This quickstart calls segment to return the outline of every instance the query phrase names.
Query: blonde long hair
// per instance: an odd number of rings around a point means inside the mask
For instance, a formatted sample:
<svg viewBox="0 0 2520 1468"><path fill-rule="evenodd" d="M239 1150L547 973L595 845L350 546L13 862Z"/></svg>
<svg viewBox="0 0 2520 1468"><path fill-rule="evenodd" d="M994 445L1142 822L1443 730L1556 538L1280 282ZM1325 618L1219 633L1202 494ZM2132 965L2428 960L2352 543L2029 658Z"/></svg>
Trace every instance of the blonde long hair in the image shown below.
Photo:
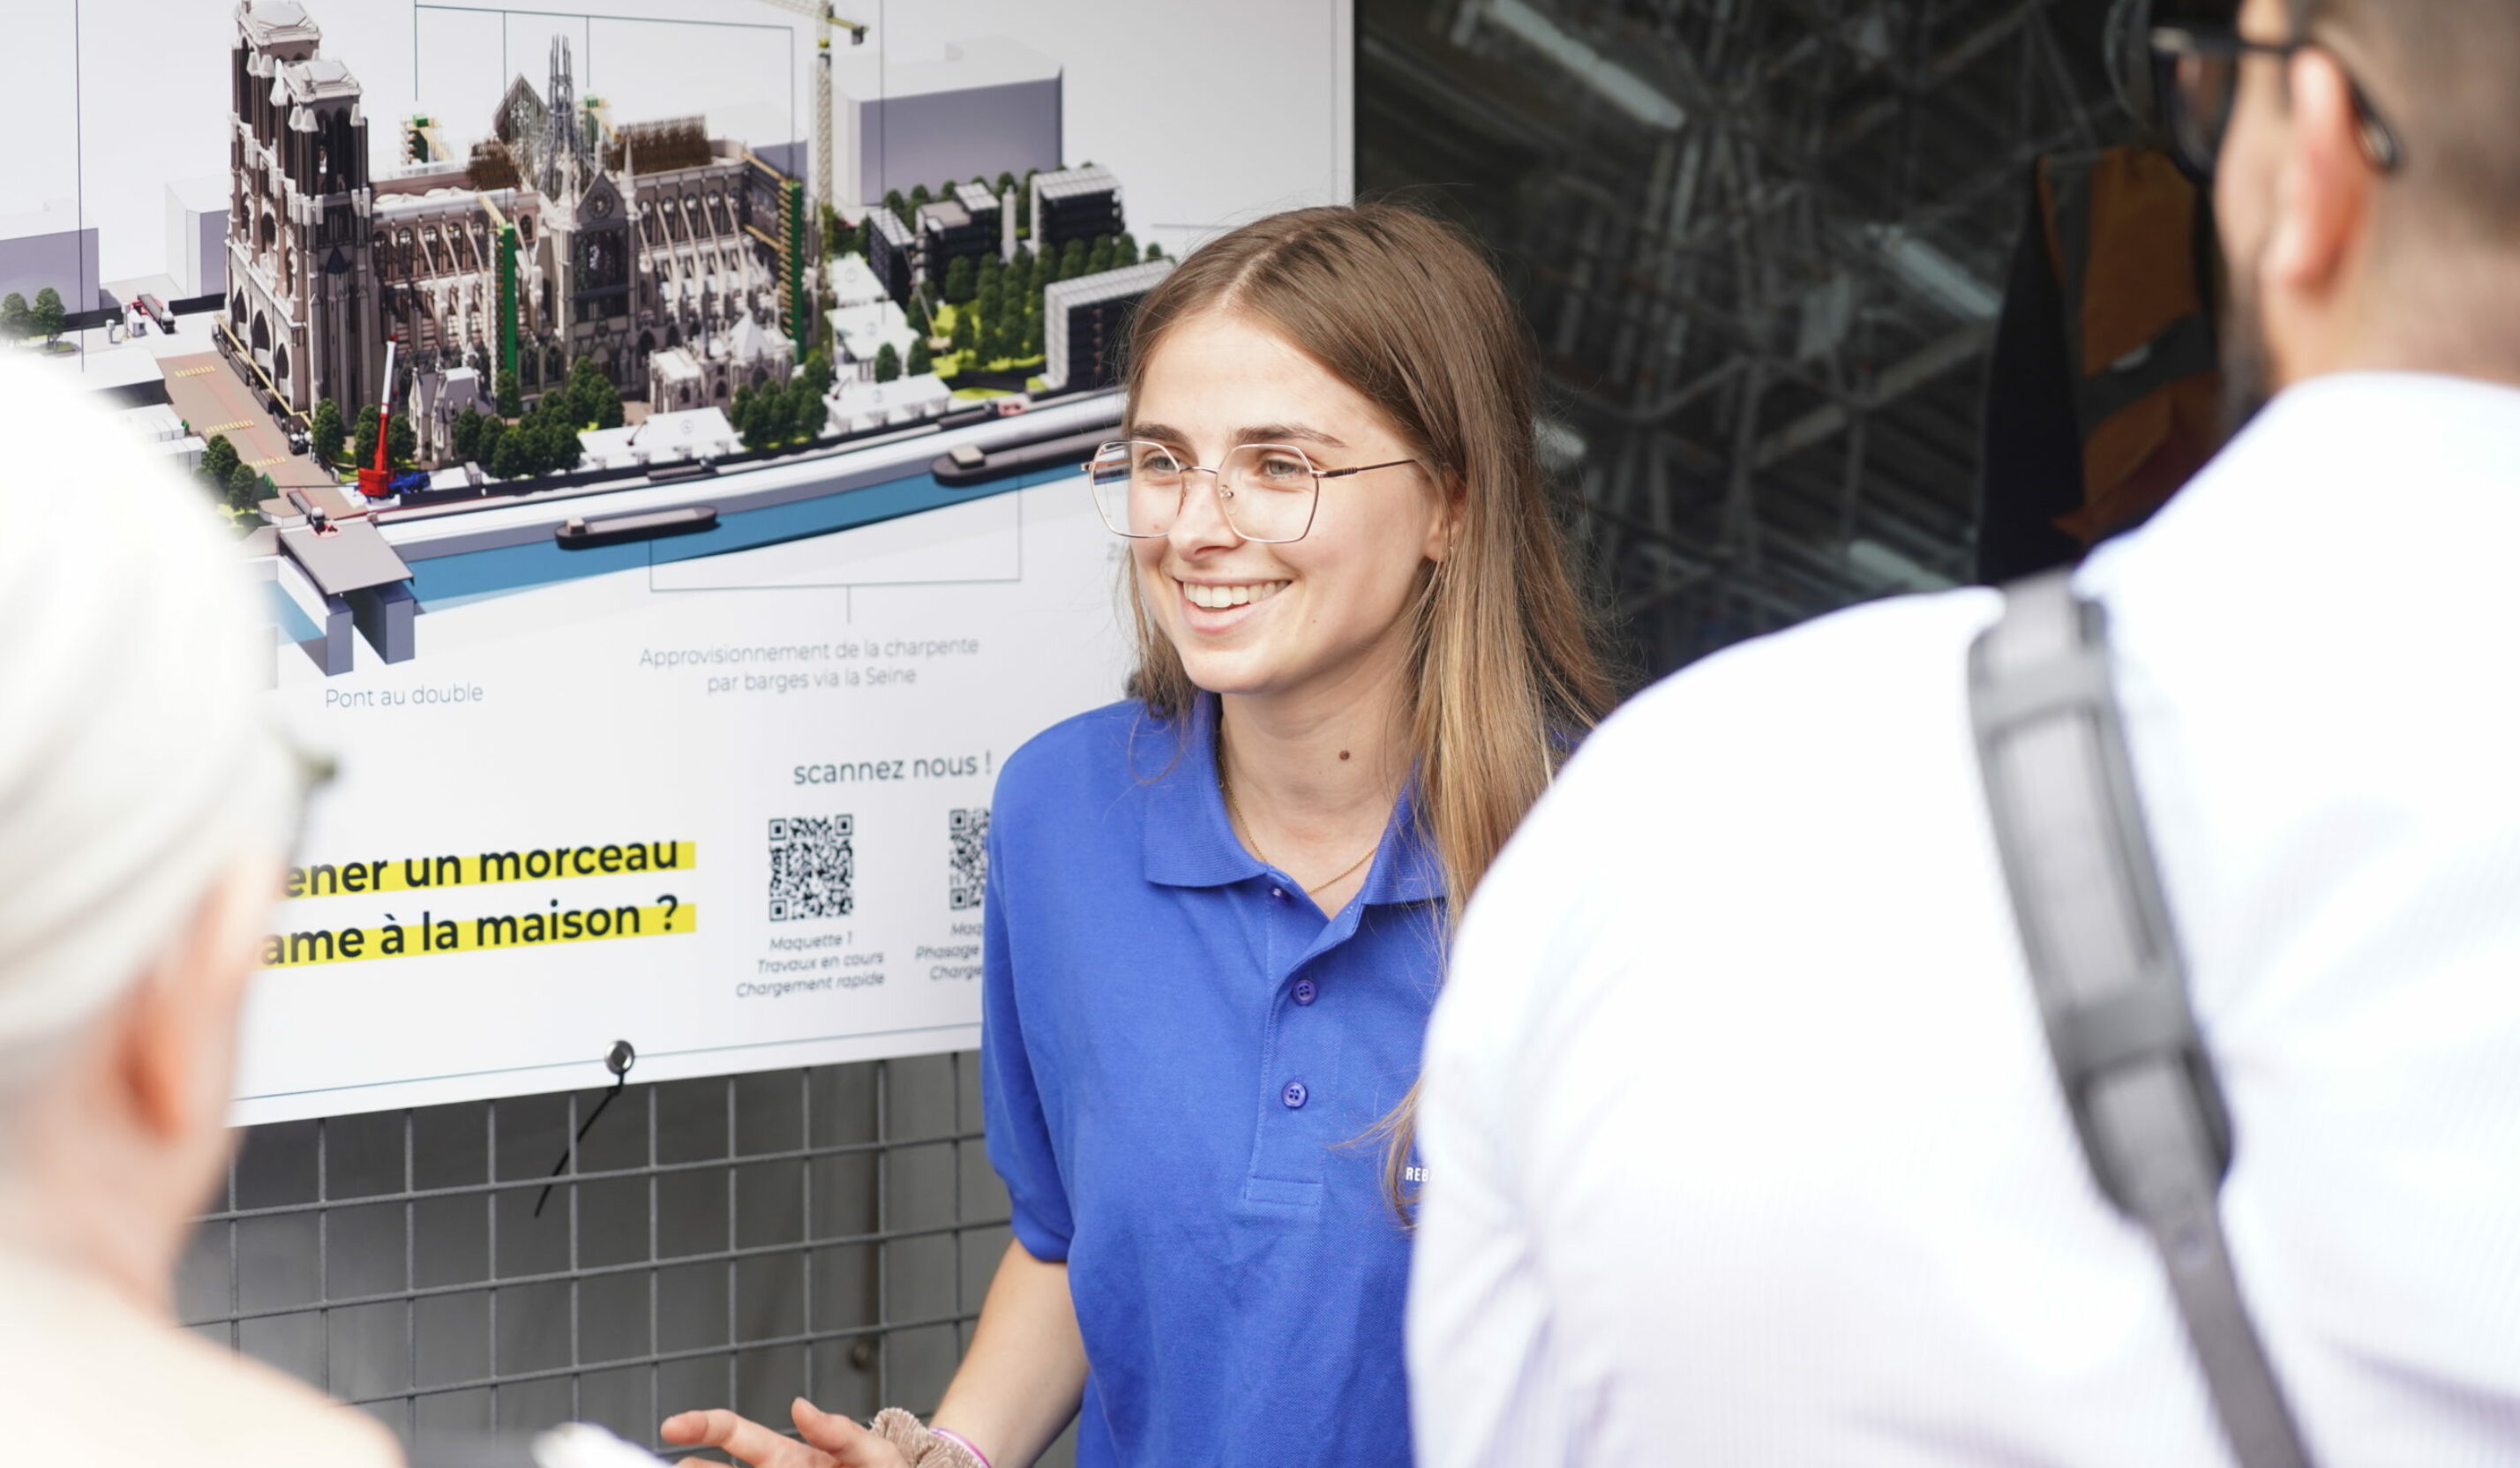
<svg viewBox="0 0 2520 1468"><path fill-rule="evenodd" d="M1463 508L1452 552L1427 574L1412 612L1408 715L1418 822L1447 879L1449 932L1501 849L1576 742L1608 711L1616 692L1600 651L1596 617L1569 571L1565 533L1534 448L1535 397L1530 345L1507 290L1477 247L1450 225L1394 203L1294 209L1246 224L1199 247L1149 293L1135 316L1125 361L1127 394L1134 405L1155 348L1175 325L1211 311L1232 310L1263 322L1375 405ZM1179 718L1197 695L1175 649L1148 612L1134 574L1128 578L1139 651L1133 689L1155 714ZM1405 1217L1418 1090L1416 1084L1375 1131L1386 1139L1385 1189Z"/></svg>

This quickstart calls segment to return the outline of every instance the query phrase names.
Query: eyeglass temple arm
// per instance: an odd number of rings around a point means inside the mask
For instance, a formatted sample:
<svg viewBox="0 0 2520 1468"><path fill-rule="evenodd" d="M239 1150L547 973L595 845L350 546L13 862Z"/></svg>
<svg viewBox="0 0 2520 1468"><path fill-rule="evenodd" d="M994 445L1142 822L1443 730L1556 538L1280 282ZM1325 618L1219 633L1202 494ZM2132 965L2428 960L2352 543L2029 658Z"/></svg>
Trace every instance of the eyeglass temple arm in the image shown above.
<svg viewBox="0 0 2520 1468"><path fill-rule="evenodd" d="M1315 470L1316 477L1324 479L1347 476L1381 468L1415 464L1418 462L1411 457L1396 461L1332 470Z"/></svg>

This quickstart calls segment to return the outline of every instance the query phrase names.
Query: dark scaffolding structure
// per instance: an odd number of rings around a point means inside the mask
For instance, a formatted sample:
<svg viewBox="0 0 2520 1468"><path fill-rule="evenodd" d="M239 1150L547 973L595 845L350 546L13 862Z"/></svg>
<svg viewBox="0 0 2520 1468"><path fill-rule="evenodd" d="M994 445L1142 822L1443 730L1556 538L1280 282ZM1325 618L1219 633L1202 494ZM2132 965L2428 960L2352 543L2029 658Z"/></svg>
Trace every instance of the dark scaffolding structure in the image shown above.
<svg viewBox="0 0 2520 1468"><path fill-rule="evenodd" d="M1524 304L1552 394L1541 430L1543 453L1580 486L1591 567L1646 670L1663 673L1734 642L1870 597L1966 582L1972 562L1984 364L2038 155L2115 141L2124 128L2100 61L2100 0L1360 0L1358 81L1360 194L1416 198L1459 216L1492 245Z"/></svg>

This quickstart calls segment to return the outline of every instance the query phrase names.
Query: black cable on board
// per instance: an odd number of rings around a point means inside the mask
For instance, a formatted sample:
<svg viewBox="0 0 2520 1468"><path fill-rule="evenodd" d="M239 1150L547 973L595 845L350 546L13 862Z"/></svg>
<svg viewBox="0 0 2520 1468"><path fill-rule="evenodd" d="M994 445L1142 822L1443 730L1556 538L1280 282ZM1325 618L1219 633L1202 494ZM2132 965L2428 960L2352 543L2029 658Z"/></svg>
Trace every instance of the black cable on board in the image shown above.
<svg viewBox="0 0 2520 1468"><path fill-rule="evenodd" d="M606 1067L616 1077L614 1085L603 1097L581 1125L551 1171L550 1177L556 1179L567 1169L575 1154L578 1145L614 1097L620 1094L626 1085L627 1076L636 1059L635 1047L626 1040L615 1041L605 1058ZM546 1182L533 1211L533 1217L540 1218L557 1182Z"/></svg>

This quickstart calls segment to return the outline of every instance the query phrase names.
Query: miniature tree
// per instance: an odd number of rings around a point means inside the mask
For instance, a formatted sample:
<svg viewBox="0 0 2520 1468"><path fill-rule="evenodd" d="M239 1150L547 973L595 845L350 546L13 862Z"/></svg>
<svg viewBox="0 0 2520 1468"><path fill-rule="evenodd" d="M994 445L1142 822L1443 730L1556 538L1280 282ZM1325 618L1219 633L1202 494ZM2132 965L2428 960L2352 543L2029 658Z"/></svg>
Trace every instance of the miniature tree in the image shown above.
<svg viewBox="0 0 2520 1468"><path fill-rule="evenodd" d="M930 202L933 197L925 184L914 185L909 198L911 212L915 215L918 208Z"/></svg>
<svg viewBox="0 0 2520 1468"><path fill-rule="evenodd" d="M357 416L352 435L351 464L352 467L365 467L374 465L378 428L376 414L362 410Z"/></svg>
<svg viewBox="0 0 2520 1468"><path fill-rule="evenodd" d="M341 410L337 401L327 397L316 405L310 420L310 446L318 459L328 463L338 460L341 452L346 429Z"/></svg>
<svg viewBox="0 0 2520 1468"><path fill-rule="evenodd" d="M950 349L958 353L969 354L977 349L977 337L974 313L967 309L958 313L950 334Z"/></svg>
<svg viewBox="0 0 2520 1468"><path fill-rule="evenodd" d="M1097 238L1088 254L1086 274L1100 274L1113 269L1116 257L1116 242L1108 237Z"/></svg>
<svg viewBox="0 0 2520 1468"><path fill-rule="evenodd" d="M455 417L450 429L450 449L454 460L459 463L474 460L477 454L483 418L475 407L468 405Z"/></svg>
<svg viewBox="0 0 2520 1468"><path fill-rule="evenodd" d="M623 414L618 390L593 359L581 357L572 367L565 395L571 427L582 427L591 423L600 428L620 427Z"/></svg>
<svg viewBox="0 0 2520 1468"><path fill-rule="evenodd" d="M391 419L387 438L388 463L398 467L410 467L417 458L418 447L415 427L407 416L397 415Z"/></svg>
<svg viewBox="0 0 2520 1468"><path fill-rule="evenodd" d="M829 379L828 375L820 385L810 377L800 376L789 384L786 395L788 401L788 421L792 435L810 440L819 436L827 425L829 413L823 395Z"/></svg>
<svg viewBox="0 0 2520 1468"><path fill-rule="evenodd" d="M1083 240L1069 240L1061 252L1058 280L1065 281L1086 273L1087 258L1087 247Z"/></svg>
<svg viewBox="0 0 2520 1468"><path fill-rule="evenodd" d="M489 452L489 467L493 474L504 479L525 477L533 470L529 461L531 450L529 431L520 426L492 435L494 445Z"/></svg>
<svg viewBox="0 0 2520 1468"><path fill-rule="evenodd" d="M498 449L506 434L508 426L504 420L493 415L485 415L480 418L472 453L465 456L468 462L475 463L487 467L495 463Z"/></svg>
<svg viewBox="0 0 2520 1468"><path fill-rule="evenodd" d="M541 449L542 472L570 472L576 469L582 457L582 448L572 425L562 422L547 422L539 431L542 438Z"/></svg>
<svg viewBox="0 0 2520 1468"><path fill-rule="evenodd" d="M1124 232L1115 239L1114 263L1118 266L1131 266L1140 262L1140 248L1132 234Z"/></svg>
<svg viewBox="0 0 2520 1468"><path fill-rule="evenodd" d="M32 315L23 294L12 290L0 299L0 334L14 340L22 340L33 333Z"/></svg>
<svg viewBox="0 0 2520 1468"><path fill-rule="evenodd" d="M1148 261L1156 260L1164 258L1164 253L1159 244L1150 242L1146 245L1143 258Z"/></svg>
<svg viewBox="0 0 2520 1468"><path fill-rule="evenodd" d="M874 370L874 381L884 382L895 380L902 376L901 360L894 347L888 342L880 346L876 358ZM926 350L923 338L914 339L912 348L914 360L925 359Z"/></svg>
<svg viewBox="0 0 2520 1468"><path fill-rule="evenodd" d="M45 337L47 345L56 340L66 328L67 316L61 297L54 288L46 287L39 289L33 303L31 314L33 329Z"/></svg>
<svg viewBox="0 0 2520 1468"><path fill-rule="evenodd" d="M992 192L1002 196L1015 187L1016 181L1011 171L1002 171L997 177Z"/></svg>
<svg viewBox="0 0 2520 1468"><path fill-rule="evenodd" d="M1028 315L1026 319L1025 332L1021 355L1026 359L1040 358L1046 354L1044 319L1038 315Z"/></svg>
<svg viewBox="0 0 2520 1468"><path fill-rule="evenodd" d="M737 427L746 449L760 451L774 447L786 437L787 405L784 392L767 389L750 394L742 421Z"/></svg>
<svg viewBox="0 0 2520 1468"><path fill-rule="evenodd" d="M831 360L826 353L818 350L807 354L796 380L807 387L811 395L818 399L829 391L835 376Z"/></svg>
<svg viewBox="0 0 2520 1468"><path fill-rule="evenodd" d="M935 367L931 350L924 337L914 339L909 352L906 370L908 376L919 376L933 372ZM878 380L888 380L880 376L881 370L878 365Z"/></svg>
<svg viewBox="0 0 2520 1468"><path fill-rule="evenodd" d="M976 289L974 268L968 255L954 257L946 270L943 293L947 301L960 305L972 299Z"/></svg>
<svg viewBox="0 0 2520 1468"><path fill-rule="evenodd" d="M240 458L231 441L223 433L213 435L204 446L197 470L203 482L214 491L224 495L231 479L240 467Z"/></svg>
<svg viewBox="0 0 2520 1468"><path fill-rule="evenodd" d="M522 395L517 373L509 369L502 369L496 376L494 381L495 405L500 416L510 419L518 418L522 413Z"/></svg>
<svg viewBox="0 0 2520 1468"><path fill-rule="evenodd" d="M905 225L912 223L912 208L909 201L898 189L887 190L883 200L883 206Z"/></svg>
<svg viewBox="0 0 2520 1468"><path fill-rule="evenodd" d="M263 496L261 487L268 482L267 476L240 462L231 472L226 485L225 502L230 511L246 513L255 512Z"/></svg>

